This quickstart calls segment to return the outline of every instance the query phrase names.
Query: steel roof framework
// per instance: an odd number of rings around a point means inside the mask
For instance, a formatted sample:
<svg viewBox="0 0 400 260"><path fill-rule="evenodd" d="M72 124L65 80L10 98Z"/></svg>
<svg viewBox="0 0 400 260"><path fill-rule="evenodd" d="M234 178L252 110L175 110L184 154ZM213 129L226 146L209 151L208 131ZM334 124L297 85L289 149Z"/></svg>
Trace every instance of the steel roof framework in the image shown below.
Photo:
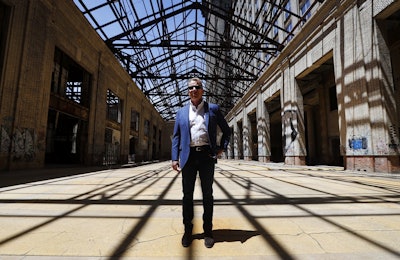
<svg viewBox="0 0 400 260"><path fill-rule="evenodd" d="M223 10L211 0L74 0L74 2L112 51L139 87L166 121L174 119L176 111L188 101L187 78L198 77L205 81L205 96L219 102L226 114L236 102L267 67L271 59L277 56L296 31L297 27L304 23L316 3L324 0L308 0L310 4L301 16L287 8L288 0L258 0L260 7L255 20L263 20L262 31L255 21L248 21L234 13L235 8L243 8L244 1L231 0L231 10ZM283 14L288 14L296 17L297 23L288 30L275 21ZM215 28L210 20L211 15L223 20L228 25L223 32ZM280 42L268 37L272 30L283 32L286 37ZM234 34L244 35L245 43L235 40ZM230 55L231 50L238 53L234 59ZM259 53L268 54L269 59L263 58ZM255 59L260 65L256 67L252 65ZM207 35L214 35L214 39L210 39ZM216 68L210 74L210 68Z"/></svg>

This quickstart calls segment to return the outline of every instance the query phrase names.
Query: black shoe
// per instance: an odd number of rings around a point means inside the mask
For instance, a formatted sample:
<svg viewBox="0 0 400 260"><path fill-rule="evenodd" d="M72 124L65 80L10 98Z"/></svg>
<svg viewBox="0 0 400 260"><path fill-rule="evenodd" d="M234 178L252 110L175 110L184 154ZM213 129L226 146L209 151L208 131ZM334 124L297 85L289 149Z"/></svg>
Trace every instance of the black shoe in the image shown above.
<svg viewBox="0 0 400 260"><path fill-rule="evenodd" d="M183 247L189 247L191 245L192 239L192 235L191 233L187 233L185 232L182 238L182 241L181 242Z"/></svg>
<svg viewBox="0 0 400 260"><path fill-rule="evenodd" d="M213 237L211 236L205 236L204 241L205 247L207 248L211 248L213 247L215 242Z"/></svg>

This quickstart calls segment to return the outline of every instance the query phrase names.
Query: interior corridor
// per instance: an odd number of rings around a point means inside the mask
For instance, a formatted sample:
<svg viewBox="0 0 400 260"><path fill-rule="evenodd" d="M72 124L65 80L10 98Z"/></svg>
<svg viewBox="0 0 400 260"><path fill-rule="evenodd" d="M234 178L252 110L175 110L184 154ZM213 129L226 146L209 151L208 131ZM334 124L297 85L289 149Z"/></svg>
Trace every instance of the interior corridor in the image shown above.
<svg viewBox="0 0 400 260"><path fill-rule="evenodd" d="M399 176L380 173L367 173L343 171L341 167L315 167L305 166L291 167L272 163L268 164L251 161L240 161L220 160L216 166L214 189L214 236L217 242L212 249L205 248L202 240L201 201L201 192L197 181L195 196L196 201L194 227L195 239L190 247L184 249L180 244L183 231L181 212L181 176L172 170L168 161L129 168L109 169L91 169L71 168L45 169L35 173L20 171L1 176L0 201L0 259L247 259L329 259L398 259L400 255L400 187Z"/></svg>

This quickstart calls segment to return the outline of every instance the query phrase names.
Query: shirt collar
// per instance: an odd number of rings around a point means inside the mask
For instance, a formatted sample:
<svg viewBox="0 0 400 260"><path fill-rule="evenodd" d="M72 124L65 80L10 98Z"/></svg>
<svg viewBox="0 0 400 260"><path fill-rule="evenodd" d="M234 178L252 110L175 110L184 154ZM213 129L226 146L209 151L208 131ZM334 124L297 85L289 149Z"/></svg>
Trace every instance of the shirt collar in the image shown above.
<svg viewBox="0 0 400 260"><path fill-rule="evenodd" d="M204 101L203 99L197 107L194 105L193 104L190 100L190 103L189 101L191 109L194 111L202 109L204 105Z"/></svg>

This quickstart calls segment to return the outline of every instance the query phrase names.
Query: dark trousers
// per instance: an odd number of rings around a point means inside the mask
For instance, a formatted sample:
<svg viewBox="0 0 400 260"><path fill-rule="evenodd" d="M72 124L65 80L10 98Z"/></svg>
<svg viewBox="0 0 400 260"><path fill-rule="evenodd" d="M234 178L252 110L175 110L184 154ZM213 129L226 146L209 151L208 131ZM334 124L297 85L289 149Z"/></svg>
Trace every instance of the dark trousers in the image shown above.
<svg viewBox="0 0 400 260"><path fill-rule="evenodd" d="M213 198L213 188L212 188L214 176L215 162L213 158L209 156L209 153L205 152L191 152L188 160L182 171L183 202L183 223L185 227L185 232L191 232L192 228L192 220L194 215L193 196L197 174L198 172L200 179L203 198L203 228L205 235L211 235L212 230L213 208L214 201Z"/></svg>

